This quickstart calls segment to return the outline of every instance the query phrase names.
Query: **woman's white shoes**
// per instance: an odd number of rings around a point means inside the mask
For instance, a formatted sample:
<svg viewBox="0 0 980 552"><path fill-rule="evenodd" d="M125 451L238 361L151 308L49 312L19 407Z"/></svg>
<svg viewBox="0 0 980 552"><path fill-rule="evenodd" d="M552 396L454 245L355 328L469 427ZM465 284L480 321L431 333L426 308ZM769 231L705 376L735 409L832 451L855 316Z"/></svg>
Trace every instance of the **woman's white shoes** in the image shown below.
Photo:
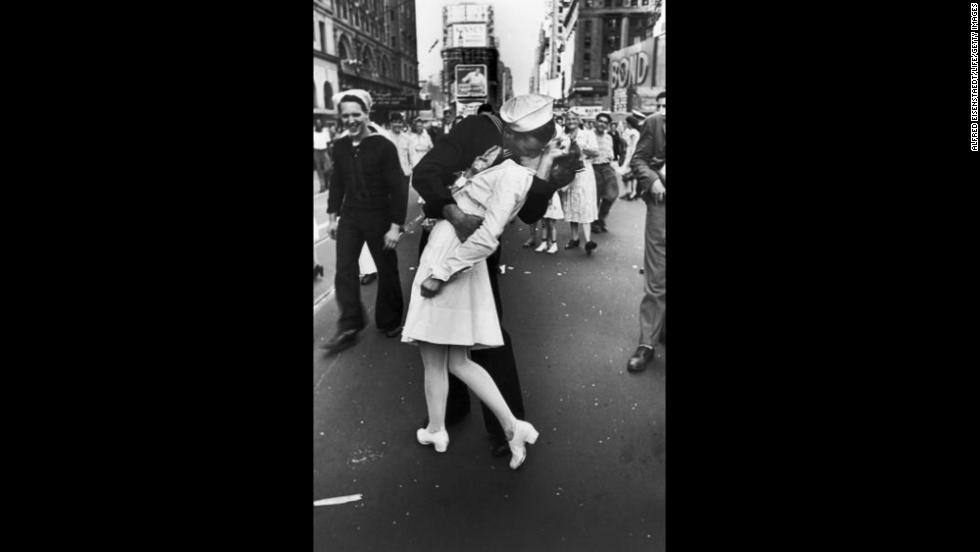
<svg viewBox="0 0 980 552"><path fill-rule="evenodd" d="M523 464L527 457L526 444L535 444L540 434L530 423L518 420L515 425L513 438L507 442L512 455L509 465L511 469L516 470ZM418 442L423 445L433 445L437 452L446 452L449 442L449 435L445 429L435 433L431 433L425 428L419 428L416 434Z"/></svg>
<svg viewBox="0 0 980 552"><path fill-rule="evenodd" d="M547 249L547 253L552 254L558 253L558 249L557 242L553 242L549 248Z"/></svg>
<svg viewBox="0 0 980 552"><path fill-rule="evenodd" d="M436 433L429 433L426 428L417 429L417 439L420 444L424 445L428 445L432 444L437 452L446 452L449 441L449 437L447 431L444 429Z"/></svg>
<svg viewBox="0 0 980 552"><path fill-rule="evenodd" d="M519 468L525 460L527 455L525 444L534 444L539 436L539 432L528 422L518 420L515 425L514 436L508 443L512 456L510 463L510 467L515 470Z"/></svg>
<svg viewBox="0 0 980 552"><path fill-rule="evenodd" d="M548 242L544 241L533 251L538 252L545 252L548 248Z"/></svg>

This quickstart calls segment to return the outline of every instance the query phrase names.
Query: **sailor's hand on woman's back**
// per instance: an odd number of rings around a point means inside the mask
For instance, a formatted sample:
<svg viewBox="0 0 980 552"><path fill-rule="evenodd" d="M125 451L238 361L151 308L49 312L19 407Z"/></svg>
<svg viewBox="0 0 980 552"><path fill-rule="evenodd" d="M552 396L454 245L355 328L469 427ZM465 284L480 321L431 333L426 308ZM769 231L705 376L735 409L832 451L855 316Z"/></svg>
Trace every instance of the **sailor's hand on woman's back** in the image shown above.
<svg viewBox="0 0 980 552"><path fill-rule="evenodd" d="M465 242L481 225L484 219L479 216L466 214L455 204L447 204L443 209L443 216L453 227L460 242Z"/></svg>

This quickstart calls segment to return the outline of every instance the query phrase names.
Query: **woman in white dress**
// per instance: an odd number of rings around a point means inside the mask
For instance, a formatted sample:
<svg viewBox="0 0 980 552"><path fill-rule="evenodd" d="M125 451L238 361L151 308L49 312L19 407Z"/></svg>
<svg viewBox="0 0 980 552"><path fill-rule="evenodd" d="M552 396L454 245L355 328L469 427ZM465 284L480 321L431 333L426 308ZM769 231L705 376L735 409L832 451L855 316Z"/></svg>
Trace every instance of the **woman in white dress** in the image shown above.
<svg viewBox="0 0 980 552"><path fill-rule="evenodd" d="M445 452L450 441L444 425L449 372L465 383L497 417L507 436L512 455L510 467L517 470L526 457L525 444L537 441L538 433L532 425L515 417L492 379L485 369L470 359L470 350L497 347L504 344L485 261L497 248L500 237L508 222L523 206L534 175L539 170L548 171L554 181L568 184L574 173L568 169L568 162L575 162L570 156L556 159L559 152L552 144L538 158L523 158L520 164L510 159L476 174L452 194L457 206L466 213L483 217L482 225L462 244L449 221L439 220L432 229L412 286L408 312L402 334L402 341L418 345L425 369L425 390L429 421L428 427L419 429L416 434L417 440L424 445L433 444L437 452ZM466 181L462 176L457 187Z"/></svg>
<svg viewBox="0 0 980 552"><path fill-rule="evenodd" d="M581 129L579 116L569 112L566 124L566 138L581 154L580 160L585 164L585 170L577 173L565 196L563 207L565 218L570 224L572 238L564 249L577 249L580 244L580 231L586 241L585 248L587 254L591 255L592 251L596 249L597 244L591 240L591 223L598 219L598 205L596 193L596 184L594 172L586 157L587 153L595 153L598 147L594 134L589 131Z"/></svg>

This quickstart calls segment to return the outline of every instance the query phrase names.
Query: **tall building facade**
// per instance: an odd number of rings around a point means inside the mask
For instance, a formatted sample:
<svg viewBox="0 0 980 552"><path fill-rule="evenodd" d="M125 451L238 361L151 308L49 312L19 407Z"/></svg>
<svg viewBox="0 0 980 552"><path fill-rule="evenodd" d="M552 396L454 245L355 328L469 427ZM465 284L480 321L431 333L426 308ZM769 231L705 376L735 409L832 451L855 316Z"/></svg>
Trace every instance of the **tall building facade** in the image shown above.
<svg viewBox="0 0 980 552"><path fill-rule="evenodd" d="M574 57L574 38L578 12L579 0L548 0L546 7L546 15L539 32L538 44L535 53L537 65L532 72L533 84L531 91L551 96L556 99L556 107L565 107L565 100L571 87Z"/></svg>
<svg viewBox="0 0 980 552"><path fill-rule="evenodd" d="M324 117L335 111L332 102L332 97L339 85L339 60L337 56L334 32L334 0L313 0L313 7L313 105L314 117Z"/></svg>
<svg viewBox="0 0 980 552"><path fill-rule="evenodd" d="M655 23L663 0L579 0L576 28L572 83L568 95L568 105L612 109L612 99L610 95L610 55L631 45L637 44L653 37Z"/></svg>
<svg viewBox="0 0 980 552"><path fill-rule="evenodd" d="M492 6L476 3L461 3L443 7L443 42L442 55L443 63L442 82L444 95L448 98L450 109L457 115L473 114L481 103L490 103L496 110L513 92L509 78L510 70L500 61L494 29L494 14Z"/></svg>
<svg viewBox="0 0 980 552"><path fill-rule="evenodd" d="M370 92L374 100L372 120L386 122L391 111L407 112L411 117L418 106L418 72L415 6L414 1L396 0L314 0L315 24L315 73L314 84L316 88L317 59L333 65L336 78L331 81L330 67L325 67L326 80L335 92L351 88L361 88ZM324 97L319 107L322 113L336 116L336 107L322 85ZM318 57L317 38L322 21L322 51Z"/></svg>

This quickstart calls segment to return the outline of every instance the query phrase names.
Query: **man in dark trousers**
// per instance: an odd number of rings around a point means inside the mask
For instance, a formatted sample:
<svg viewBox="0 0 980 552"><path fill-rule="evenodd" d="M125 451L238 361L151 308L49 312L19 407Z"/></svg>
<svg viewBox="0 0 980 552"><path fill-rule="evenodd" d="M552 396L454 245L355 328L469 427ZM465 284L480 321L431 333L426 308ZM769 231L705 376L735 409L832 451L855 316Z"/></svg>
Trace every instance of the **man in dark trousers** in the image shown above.
<svg viewBox="0 0 980 552"><path fill-rule="evenodd" d="M457 177L457 173L468 168L475 158L495 145L505 148L494 164L510 157L539 155L555 134L554 122L551 116L552 98L535 94L514 97L502 107L500 117L487 113L467 117L453 128L447 137L436 142L434 148L418 163L413 172L412 184L425 202L424 211L427 217L448 220L453 226L460 240L465 241L481 224L482 218L465 214L457 207L449 189ZM505 343L503 347L471 351L471 359L488 371L516 418L525 419L525 412L510 335L501 327ZM536 222L545 214L551 197L557 190L540 171L535 177L524 206L518 215L527 225ZM446 426L456 423L470 411L468 387L450 374L450 387L446 413ZM483 404L483 415L485 426L493 441L492 451L495 456L507 455L509 450L504 432L493 413ZM500 248L486 260L498 316L502 320L502 307L497 278L500 253Z"/></svg>
<svg viewBox="0 0 980 552"><path fill-rule="evenodd" d="M322 347L333 354L354 345L357 335L367 324L365 311L360 299L360 284L358 280L358 259L365 242L378 268L379 282L375 305L375 324L388 337L400 336L403 311L403 300L395 248L401 236L407 209L408 185L400 163L396 146L368 123L372 100L370 94L364 90L353 89L338 93L336 100L346 135L336 141L334 147L334 176L330 184L327 210L329 222L328 235L337 242L336 259L335 293L340 312L337 334Z"/></svg>
<svg viewBox="0 0 980 552"><path fill-rule="evenodd" d="M646 119L642 126L639 140L630 164L637 181L637 193L647 204L644 265L645 286L640 308L640 334L638 348L628 361L627 368L630 372L641 372L654 355L657 342L665 342L664 326L666 309L666 201L665 175L666 155L666 91L657 96L659 112Z"/></svg>

